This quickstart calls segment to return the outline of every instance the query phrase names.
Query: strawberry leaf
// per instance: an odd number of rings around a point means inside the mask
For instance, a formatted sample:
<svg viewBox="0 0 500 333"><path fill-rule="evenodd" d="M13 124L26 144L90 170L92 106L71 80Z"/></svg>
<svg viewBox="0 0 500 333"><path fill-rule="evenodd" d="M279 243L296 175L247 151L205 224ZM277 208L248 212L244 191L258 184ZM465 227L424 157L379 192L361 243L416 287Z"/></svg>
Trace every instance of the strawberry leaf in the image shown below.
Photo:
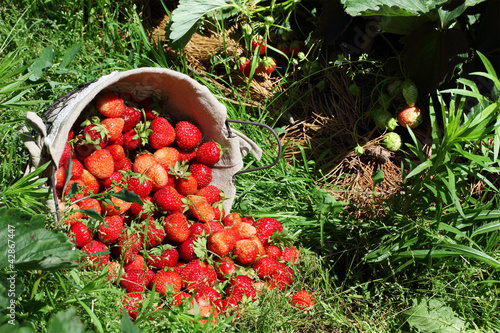
<svg viewBox="0 0 500 333"><path fill-rule="evenodd" d="M115 197L124 201L135 203L136 203L142 206L144 204L143 203L139 195L138 196L135 192L128 190L121 190L121 191L114 193L110 193L111 196Z"/></svg>

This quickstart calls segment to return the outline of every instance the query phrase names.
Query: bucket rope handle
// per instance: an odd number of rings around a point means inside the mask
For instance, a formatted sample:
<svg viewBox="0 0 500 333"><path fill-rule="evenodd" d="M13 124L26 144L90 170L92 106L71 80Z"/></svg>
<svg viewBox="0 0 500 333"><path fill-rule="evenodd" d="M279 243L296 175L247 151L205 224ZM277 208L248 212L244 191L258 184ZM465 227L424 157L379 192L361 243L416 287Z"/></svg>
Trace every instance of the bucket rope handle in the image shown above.
<svg viewBox="0 0 500 333"><path fill-rule="evenodd" d="M278 135L275 130L271 127L265 124L256 122L240 120L230 119L226 119L226 126L228 130L230 137L234 136L233 135L230 128L227 123L230 122L250 125L254 125L266 128L268 130L272 133L276 140L278 145L278 152L276 157L274 161L270 164L263 166L241 170L237 172L233 175L233 183L236 176L237 175L249 172L270 168L277 164L281 158L282 154L282 145Z"/></svg>

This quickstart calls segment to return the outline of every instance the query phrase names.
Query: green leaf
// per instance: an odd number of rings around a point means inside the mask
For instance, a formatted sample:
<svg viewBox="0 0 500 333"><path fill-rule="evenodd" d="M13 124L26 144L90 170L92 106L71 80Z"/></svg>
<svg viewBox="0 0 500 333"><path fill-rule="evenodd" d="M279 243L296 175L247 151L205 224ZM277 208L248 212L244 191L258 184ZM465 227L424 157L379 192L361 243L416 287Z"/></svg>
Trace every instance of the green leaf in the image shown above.
<svg viewBox="0 0 500 333"><path fill-rule="evenodd" d="M31 75L28 80L34 81L38 81L42 76L46 69L51 68L54 55L54 49L51 45L42 50L38 57L30 68Z"/></svg>
<svg viewBox="0 0 500 333"><path fill-rule="evenodd" d="M75 308L71 308L66 311L60 311L51 317L48 323L48 328L47 333L55 333L66 332L79 333L84 332L85 327L81 321L77 316Z"/></svg>
<svg viewBox="0 0 500 333"><path fill-rule="evenodd" d="M115 197L124 201L136 203L142 206L144 204L143 203L139 195L138 196L135 192L128 190L122 190L120 191L115 193L109 194L114 197Z"/></svg>
<svg viewBox="0 0 500 333"><path fill-rule="evenodd" d="M495 221L493 222L488 223L484 225L483 225L475 230L474 231L471 235L471 238L482 234L500 231L500 221Z"/></svg>
<svg viewBox="0 0 500 333"><path fill-rule="evenodd" d="M440 247L448 249L455 251L459 253L465 257L471 258L490 265L495 268L500 268L500 261L499 261L492 257L482 251L466 246L458 244L435 244L436 247Z"/></svg>
<svg viewBox="0 0 500 333"><path fill-rule="evenodd" d="M436 0L432 1L422 0L366 0L362 1L356 0L341 0L345 7L347 13L352 16L372 16L376 15L387 16L416 16L429 13L438 6L447 3L449 0Z"/></svg>
<svg viewBox="0 0 500 333"><path fill-rule="evenodd" d="M140 328L134 325L134 324L130 318L126 311L123 311L123 314L121 322L121 332L124 333L140 333L142 332Z"/></svg>
<svg viewBox="0 0 500 333"><path fill-rule="evenodd" d="M77 266L76 261L79 257L79 251L72 250L74 246L63 232L47 231L44 226L45 220L45 215L30 215L22 214L21 209L9 209L4 207L0 209L0 221L8 221L0 231L0 235L5 241L0 244L0 256L2 256L0 263L0 268L9 266L12 270L53 270ZM11 262L8 261L9 249L15 257L13 260L13 267L10 266Z"/></svg>
<svg viewBox="0 0 500 333"><path fill-rule="evenodd" d="M380 169L375 172L374 171L373 177L372 175L374 185L378 185L383 183L384 179L384 175L382 170Z"/></svg>
<svg viewBox="0 0 500 333"><path fill-rule="evenodd" d="M71 62L73 60L83 44L84 43L77 43L79 44L74 44L66 50L60 63L56 71L57 74L63 74L67 72L66 68Z"/></svg>
<svg viewBox="0 0 500 333"><path fill-rule="evenodd" d="M442 300L434 298L418 298L413 300L413 304L412 308L403 312L403 314L407 319L409 325L413 328L420 332L446 333L459 332L465 331L466 327L465 321L458 316L450 306L449 306Z"/></svg>

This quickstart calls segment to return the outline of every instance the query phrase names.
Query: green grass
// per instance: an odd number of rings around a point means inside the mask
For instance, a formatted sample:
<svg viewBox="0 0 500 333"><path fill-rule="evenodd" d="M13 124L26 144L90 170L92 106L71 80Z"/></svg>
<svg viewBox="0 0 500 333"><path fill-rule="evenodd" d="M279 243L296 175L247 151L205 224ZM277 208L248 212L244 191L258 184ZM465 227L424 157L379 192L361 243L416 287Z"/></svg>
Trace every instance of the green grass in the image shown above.
<svg viewBox="0 0 500 333"><path fill-rule="evenodd" d="M499 264L498 183L496 179L499 138L496 120L498 113L498 95L483 97L465 80L460 89L441 94L447 99L432 105L433 155L429 158L421 154L421 143L415 140L409 148L408 167L404 185L405 195L396 196L377 207L386 211L384 217L357 219L352 213L355 206L338 202L320 186L322 179L319 166L308 156L304 146L302 158L289 160L281 159L271 168L238 175L236 179L237 195L233 210L258 217L275 217L281 221L289 233L294 235L302 253L302 261L295 269L294 285L288 291L263 293L257 306L252 306L237 319L220 317L212 332L393 332L404 331L437 332L426 320L449 310L451 314L443 324L457 328L462 324L471 332L500 332ZM8 1L0 6L0 152L0 206L20 207L31 215L44 211L34 203L49 190L39 189L37 180L23 178L29 157L18 131L25 125L24 118L26 111L41 113L55 100L78 86L116 70L120 71L145 66L168 67L188 74L208 86L216 96L226 96L215 85L187 69L185 58L171 58L149 41L147 32L141 24L141 14L131 1L92 0L38 1ZM120 332L125 327L154 332L160 330L182 332L202 331L182 309L162 310L152 314L150 310L164 301L152 294L134 325L122 318L117 299L124 294L119 286L109 283L101 273L76 268L61 270L37 270L19 271L17 308L19 325L28 325L41 332L58 332L70 319L78 327L99 332ZM279 115L269 112L300 99L301 84L308 85L285 71L281 84L288 90L277 98L264 101L260 108L220 99L227 106L229 118L266 123L282 133L277 121ZM277 149L274 137L261 127L241 124L231 124L263 147L264 153L260 162L250 155L245 158L245 168L269 165L275 161ZM307 288L316 298L317 304L310 312L296 312L289 303L292 292ZM464 126L460 96L466 93L482 101L468 126ZM410 314L418 300L419 309L428 310L427 317ZM472 193L468 186L479 182L483 185L481 193ZM437 300L438 308L433 308L421 299ZM448 101L449 92L458 95L454 102ZM221 64L231 71L229 60L222 60ZM0 326L7 327L7 317L2 316ZM497 76L488 65L490 79ZM284 143L285 150L295 143Z"/></svg>

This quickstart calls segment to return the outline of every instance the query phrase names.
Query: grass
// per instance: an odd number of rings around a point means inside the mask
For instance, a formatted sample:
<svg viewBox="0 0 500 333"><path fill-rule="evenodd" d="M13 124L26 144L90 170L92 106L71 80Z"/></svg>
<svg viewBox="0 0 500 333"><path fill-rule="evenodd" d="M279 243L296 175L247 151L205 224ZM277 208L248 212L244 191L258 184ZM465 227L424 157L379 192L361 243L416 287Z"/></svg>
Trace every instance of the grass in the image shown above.
<svg viewBox="0 0 500 333"><path fill-rule="evenodd" d="M355 206L337 201L321 187L321 169L302 147L293 147L303 151L299 158L281 159L271 168L238 175L236 179L237 195L233 210L258 217L276 217L294 235L302 253L301 263L294 269L294 285L286 292L269 292L261 296L258 306L252 306L237 319L221 317L212 332L391 332L402 331L437 332L436 323L442 313L442 327L479 332L499 332L499 270L498 185L496 180L499 139L496 118L498 114L498 96L481 96L470 81L461 81L462 87L441 94L447 98L434 102L432 111L433 152L430 158L423 155L421 143L415 138L409 146L404 190L407 195L399 195L374 208L386 211L383 217L354 217ZM172 58L151 42L141 23L141 13L131 1L75 0L63 2L38 0L34 1L9 1L0 7L0 37L0 148L0 203L9 207L21 206L29 214L45 213L34 202L48 193L35 178L23 178L29 154L23 147L19 131L24 125L25 112L31 111L41 114L54 100L84 83L116 70L120 71L145 66L168 67L188 74L208 86L216 96L226 96L224 92L207 80L188 69L185 58ZM197 325L181 310L162 310L152 315L150 310L160 303L158 295L152 294L134 325L123 318L116 299L124 294L120 287L107 281L101 272L68 268L61 270L37 270L19 271L16 296L18 327L25 326L41 332L60 332L70 321L77 331L117 332L125 330L192 332L208 330ZM234 103L221 98L228 108L228 118L261 122L274 127L280 134L286 130L278 125L278 116L267 111L280 106L278 98L265 101L261 107L250 107L243 98ZM264 154L260 162L250 155L245 158L245 168L268 165L275 160L277 152L275 140L266 130L256 126L231 124L263 147ZM318 304L310 311L296 312L289 303L292 292L307 288L316 298ZM293 81L283 72L283 85L291 97L285 104L299 99L301 80ZM481 102L474 114L463 115L462 94L472 95ZM470 184L479 184L482 192L472 192ZM0 326L6 329L8 317L2 316ZM485 66L490 78L496 78L491 67ZM231 70L229 61L221 60L227 71ZM427 310L424 316L409 310ZM283 149L287 149L296 143L286 142ZM448 100L450 92L458 97L454 100ZM2 268L4 277L8 269Z"/></svg>

